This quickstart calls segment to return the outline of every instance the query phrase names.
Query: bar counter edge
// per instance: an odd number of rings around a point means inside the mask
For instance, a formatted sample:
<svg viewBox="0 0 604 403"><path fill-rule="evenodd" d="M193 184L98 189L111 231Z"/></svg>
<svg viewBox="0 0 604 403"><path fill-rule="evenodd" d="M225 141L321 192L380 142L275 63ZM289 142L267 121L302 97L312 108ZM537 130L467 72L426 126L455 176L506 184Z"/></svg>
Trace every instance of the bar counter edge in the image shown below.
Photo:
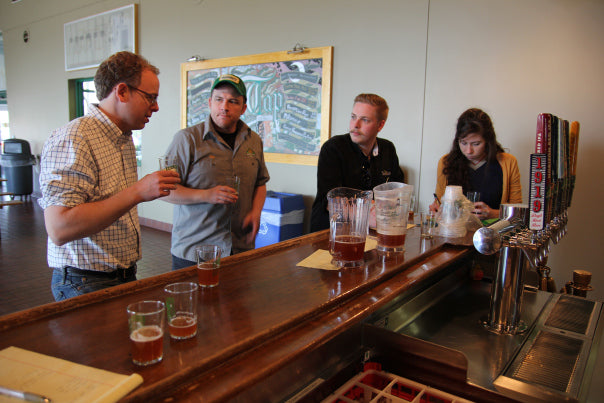
<svg viewBox="0 0 604 403"><path fill-rule="evenodd" d="M423 252L411 254L409 259L395 260L387 265L388 269L362 283L355 284L350 291L317 306L311 310L259 333L254 337L218 352L209 360L199 364L189 363L180 370L150 383L146 381L122 400L127 402L150 401L176 401L188 400L223 401L236 398L262 380L276 373L288 364L360 324L372 314L402 295L438 281L452 264L472 255L472 249L467 246L451 245L440 240L432 243L432 247ZM171 272L63 301L52 303L0 317L0 336L37 321L49 321L57 315L70 315L81 308L96 304L105 304L110 300L156 288L171 282L184 281L195 275L195 266ZM328 231L324 230L222 259L225 265L248 265L264 257L293 251L302 247L309 251L324 248L327 243ZM420 240L418 228L409 230L407 242L413 249ZM372 268L380 263L374 250L370 256Z"/></svg>

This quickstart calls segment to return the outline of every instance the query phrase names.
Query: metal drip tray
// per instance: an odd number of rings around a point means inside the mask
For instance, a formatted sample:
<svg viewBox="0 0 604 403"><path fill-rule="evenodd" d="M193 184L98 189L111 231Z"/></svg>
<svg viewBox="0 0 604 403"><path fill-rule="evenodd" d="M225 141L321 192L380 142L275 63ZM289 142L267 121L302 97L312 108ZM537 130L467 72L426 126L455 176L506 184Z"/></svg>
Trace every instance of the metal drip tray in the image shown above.
<svg viewBox="0 0 604 403"><path fill-rule="evenodd" d="M581 392L586 390L585 385L589 380L590 371L588 367L590 354L596 354L598 337L594 338L596 331L602 307L601 303L570 296L554 294L535 323L535 325L523 346L503 373L494 382L495 387L503 393L522 401L575 402L582 401Z"/></svg>
<svg viewBox="0 0 604 403"><path fill-rule="evenodd" d="M593 301L562 295L553 308L544 326L547 326L582 334L587 335L589 329L589 325L593 322L594 309L597 304Z"/></svg>
<svg viewBox="0 0 604 403"><path fill-rule="evenodd" d="M540 332L523 360L519 361L515 368L511 372L512 378L537 384L541 384L552 389L564 392L568 389L569 380L572 379L583 345L583 341L547 332Z"/></svg>

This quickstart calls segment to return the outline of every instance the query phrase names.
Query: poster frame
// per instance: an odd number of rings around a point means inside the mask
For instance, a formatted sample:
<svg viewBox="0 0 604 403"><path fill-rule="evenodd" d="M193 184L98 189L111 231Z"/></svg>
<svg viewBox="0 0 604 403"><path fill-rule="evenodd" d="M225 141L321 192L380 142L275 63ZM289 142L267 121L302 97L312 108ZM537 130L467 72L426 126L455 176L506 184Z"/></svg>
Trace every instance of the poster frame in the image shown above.
<svg viewBox="0 0 604 403"><path fill-rule="evenodd" d="M264 152L266 162L273 162L291 164L316 166L318 161L318 151L323 143L330 137L331 117L332 65L333 46L314 48L305 48L301 51L283 51L243 56L187 62L181 64L181 128L185 128L189 120L189 112L188 108L189 94L188 88L189 80L189 74L193 72L198 73L204 70L209 71L219 69L222 73L229 72L231 67L268 64L278 62L285 62L316 59L322 59L322 67L320 104L316 124L320 129L320 141L319 148L315 150L316 154Z"/></svg>
<svg viewBox="0 0 604 403"><path fill-rule="evenodd" d="M64 24L65 71L71 71L97 67L107 58L118 51L129 51L133 53L138 53L138 4L131 4L69 22ZM85 45L81 46L82 37ZM86 38L90 38L89 45Z"/></svg>

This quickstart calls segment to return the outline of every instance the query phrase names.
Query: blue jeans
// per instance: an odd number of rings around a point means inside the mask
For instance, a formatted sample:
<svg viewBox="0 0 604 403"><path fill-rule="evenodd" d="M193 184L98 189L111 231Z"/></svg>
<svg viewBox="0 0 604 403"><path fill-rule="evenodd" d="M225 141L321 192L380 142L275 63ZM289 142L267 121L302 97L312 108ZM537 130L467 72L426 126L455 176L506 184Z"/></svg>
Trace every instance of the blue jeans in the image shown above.
<svg viewBox="0 0 604 403"><path fill-rule="evenodd" d="M172 270L176 270L191 266L195 266L198 264L195 262L191 261L181 258L172 255Z"/></svg>
<svg viewBox="0 0 604 403"><path fill-rule="evenodd" d="M69 272L69 268L64 268L60 269L54 269L51 282L51 289L55 300L59 301L114 286L136 280L136 274L126 278L120 278L118 275L113 277L108 273L89 271L82 273Z"/></svg>

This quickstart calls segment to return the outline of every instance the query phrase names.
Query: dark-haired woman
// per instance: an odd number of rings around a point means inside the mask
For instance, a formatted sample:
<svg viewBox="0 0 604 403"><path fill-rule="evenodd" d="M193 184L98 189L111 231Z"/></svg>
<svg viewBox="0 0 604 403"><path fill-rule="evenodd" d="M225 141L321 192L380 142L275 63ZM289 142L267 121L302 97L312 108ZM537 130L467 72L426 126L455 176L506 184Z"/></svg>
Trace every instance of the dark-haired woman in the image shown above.
<svg viewBox="0 0 604 403"><path fill-rule="evenodd" d="M520 181L520 175L516 158L510 154L506 153L497 141L494 129L490 117L482 109L472 108L462 113L458 119L456 133L450 152L439 160L436 193L441 200L447 185L457 185L462 186L464 194L470 191L480 192L480 201L474 204L475 208L474 212L482 220L498 218L500 205L510 203L522 203L522 193ZM431 210L438 210L438 203L434 202L430 207Z"/></svg>

